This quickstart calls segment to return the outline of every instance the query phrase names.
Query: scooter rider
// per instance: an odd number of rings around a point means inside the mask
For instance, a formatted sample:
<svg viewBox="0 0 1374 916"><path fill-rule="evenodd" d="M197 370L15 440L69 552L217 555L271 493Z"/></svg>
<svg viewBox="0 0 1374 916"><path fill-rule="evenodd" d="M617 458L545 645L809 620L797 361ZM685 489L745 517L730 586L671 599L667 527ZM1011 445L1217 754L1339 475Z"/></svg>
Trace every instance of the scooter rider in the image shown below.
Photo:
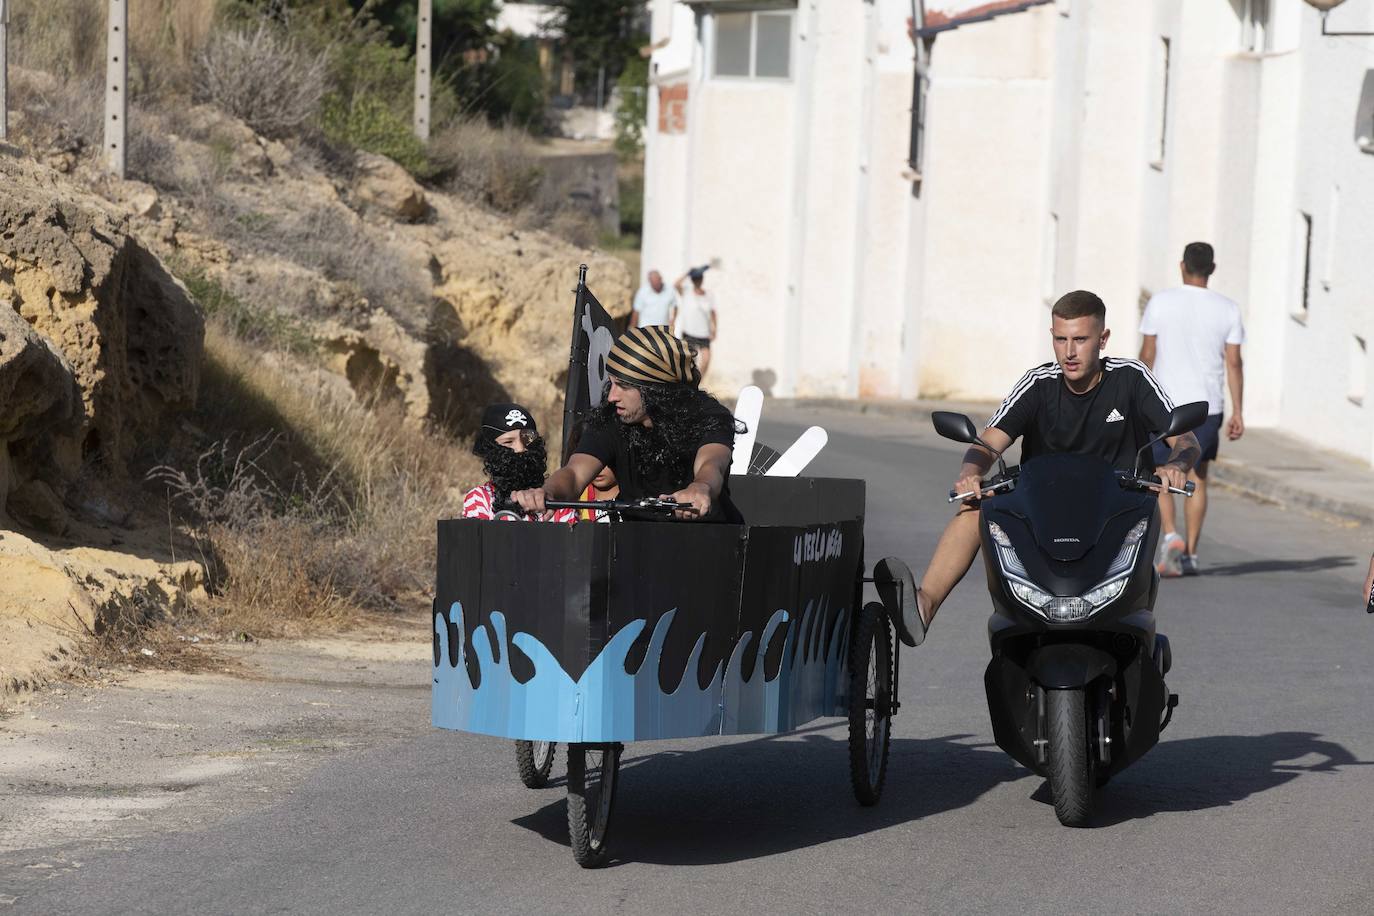
<svg viewBox="0 0 1374 916"><path fill-rule="evenodd" d="M1033 368L1023 376L992 417L980 437L992 451L974 444L965 453L955 492L975 494L964 501L944 531L917 593L920 620L904 620L902 640L926 630L944 600L971 567L979 548L979 496L986 495L981 482L994 462L1019 437L1023 439L1022 461L1047 453L1096 454L1124 472L1134 470L1138 450L1166 427L1174 406L1147 368L1135 359L1101 358L1111 332L1105 326L1105 306L1097 295L1082 289L1065 294L1053 305L1051 332L1056 361ZM1166 463L1155 470L1165 485L1182 488L1201 452L1194 434L1186 433L1178 437Z"/></svg>
<svg viewBox="0 0 1374 916"><path fill-rule="evenodd" d="M544 511L546 500L564 501L576 499L604 467L611 467L619 483L622 500L669 496L692 509L678 512L679 518L738 521L740 516L729 499L728 480L737 423L729 410L699 388L700 377L689 345L671 335L665 326L631 328L616 341L605 361L610 379L606 396L587 418L576 448L565 466L554 472L541 487L514 492L511 497L528 511Z"/></svg>

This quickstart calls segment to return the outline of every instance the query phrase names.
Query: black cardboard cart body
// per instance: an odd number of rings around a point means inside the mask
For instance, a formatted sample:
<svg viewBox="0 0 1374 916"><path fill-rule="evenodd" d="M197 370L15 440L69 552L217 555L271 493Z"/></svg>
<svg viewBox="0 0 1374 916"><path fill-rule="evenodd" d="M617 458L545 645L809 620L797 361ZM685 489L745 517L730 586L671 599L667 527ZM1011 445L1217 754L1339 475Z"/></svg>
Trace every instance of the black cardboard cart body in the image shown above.
<svg viewBox="0 0 1374 916"><path fill-rule="evenodd" d="M675 522L580 523L576 526L465 520L439 521L431 720L435 726L514 739L590 743L789 731L817 717L846 714L849 633L859 597L863 551L864 483L855 479L731 477L731 492L748 525Z"/></svg>

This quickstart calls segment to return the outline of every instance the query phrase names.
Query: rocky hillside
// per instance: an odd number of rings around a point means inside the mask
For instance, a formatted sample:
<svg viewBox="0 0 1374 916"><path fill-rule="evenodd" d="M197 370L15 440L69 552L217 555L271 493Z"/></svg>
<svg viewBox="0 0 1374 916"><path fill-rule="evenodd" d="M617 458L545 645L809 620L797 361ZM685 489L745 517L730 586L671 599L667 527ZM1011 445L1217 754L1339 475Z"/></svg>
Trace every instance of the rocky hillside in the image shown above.
<svg viewBox="0 0 1374 916"><path fill-rule="evenodd" d="M399 415L417 436L462 442L486 401L511 398L528 404L555 435L567 357L572 288L580 262L589 263L592 286L612 312L627 312L632 279L620 260L576 248L545 232L526 230L487 210L418 183L390 159L359 151L340 159L307 145L270 140L210 106L145 117L136 149L137 179L122 181L105 176L92 150L31 109L24 113L19 146L0 149L0 694L63 662L76 637L102 627L133 604L156 611L214 591L218 573L173 558L179 534L167 531L168 506L145 481L152 467L221 448L244 407L223 366L207 364L207 335L232 343L239 375L272 375L272 384L253 386L253 399L309 395L309 403L253 405L263 431L275 428L271 417L363 409ZM443 481L444 450L411 462L399 486L424 508L406 507L405 532L367 535L370 516L344 504L361 492L355 484L329 486L330 508L297 525L304 543L318 544L322 532L336 531L341 553L315 565L368 570L367 543L404 541L422 554L445 501L416 488L416 474ZM210 554L250 567L260 565L243 545L264 541L260 524L237 520L237 545L215 545ZM294 482L258 481L252 493L288 493ZM379 567L415 565L413 557L373 557ZM398 433L386 433L371 451L395 450ZM25 73L20 79L41 87L43 74ZM450 492L468 482L447 477Z"/></svg>

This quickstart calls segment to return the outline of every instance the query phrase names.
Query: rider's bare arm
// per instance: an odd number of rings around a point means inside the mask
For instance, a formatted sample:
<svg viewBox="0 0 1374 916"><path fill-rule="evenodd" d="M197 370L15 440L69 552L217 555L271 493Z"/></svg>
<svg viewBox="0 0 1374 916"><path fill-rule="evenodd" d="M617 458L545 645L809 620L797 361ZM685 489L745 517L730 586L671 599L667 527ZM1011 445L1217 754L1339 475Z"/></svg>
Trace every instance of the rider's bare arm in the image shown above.
<svg viewBox="0 0 1374 916"><path fill-rule="evenodd" d="M1165 463L1165 467L1176 467L1185 474L1195 467L1201 455L1200 445L1195 435L1191 431L1180 435L1174 439L1170 456Z"/></svg>
<svg viewBox="0 0 1374 916"><path fill-rule="evenodd" d="M720 443L708 443L699 449L694 460L694 480L683 489L671 495L677 501L691 504L696 510L696 514L680 513L683 518L702 518L708 514L722 492L729 469L732 456L730 448Z"/></svg>
<svg viewBox="0 0 1374 916"><path fill-rule="evenodd" d="M1006 432L996 427L987 427L981 434L981 438L988 448L975 444L966 451L955 488L958 493L979 491L981 481L998 457L1011 445L1013 440Z"/></svg>

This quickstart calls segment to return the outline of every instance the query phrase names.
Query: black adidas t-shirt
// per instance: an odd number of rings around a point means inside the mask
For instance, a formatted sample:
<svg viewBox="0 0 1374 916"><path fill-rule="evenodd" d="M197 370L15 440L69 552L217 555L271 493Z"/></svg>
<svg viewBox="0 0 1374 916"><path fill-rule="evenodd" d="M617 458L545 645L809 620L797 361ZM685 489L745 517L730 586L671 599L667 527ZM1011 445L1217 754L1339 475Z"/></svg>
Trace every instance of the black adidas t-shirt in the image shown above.
<svg viewBox="0 0 1374 916"><path fill-rule="evenodd" d="M1103 378L1091 391L1077 395L1065 384L1061 367L1056 363L1048 363L1026 372L986 425L998 428L1013 439L1022 438L1022 462L1039 455L1061 453L1092 454L1102 457L1120 471L1133 471L1138 450L1167 427L1173 405L1156 379L1142 363L1133 359L1105 358ZM1153 459L1148 451L1142 460L1144 468L1153 468Z"/></svg>
<svg viewBox="0 0 1374 916"><path fill-rule="evenodd" d="M620 499L631 500L675 493L692 482L695 457L700 448L708 444L720 444L731 450L734 443L733 416L721 405L714 403L703 408L721 414L720 431L703 434L698 441L680 443L686 459L678 470L657 469L656 473L646 472L634 458L623 432L623 426L618 422L599 427L585 426L573 452L590 455L612 469L620 486ZM707 519L715 521L741 522L741 517L729 497L729 479L728 474L716 510ZM660 514L646 517L662 519Z"/></svg>

